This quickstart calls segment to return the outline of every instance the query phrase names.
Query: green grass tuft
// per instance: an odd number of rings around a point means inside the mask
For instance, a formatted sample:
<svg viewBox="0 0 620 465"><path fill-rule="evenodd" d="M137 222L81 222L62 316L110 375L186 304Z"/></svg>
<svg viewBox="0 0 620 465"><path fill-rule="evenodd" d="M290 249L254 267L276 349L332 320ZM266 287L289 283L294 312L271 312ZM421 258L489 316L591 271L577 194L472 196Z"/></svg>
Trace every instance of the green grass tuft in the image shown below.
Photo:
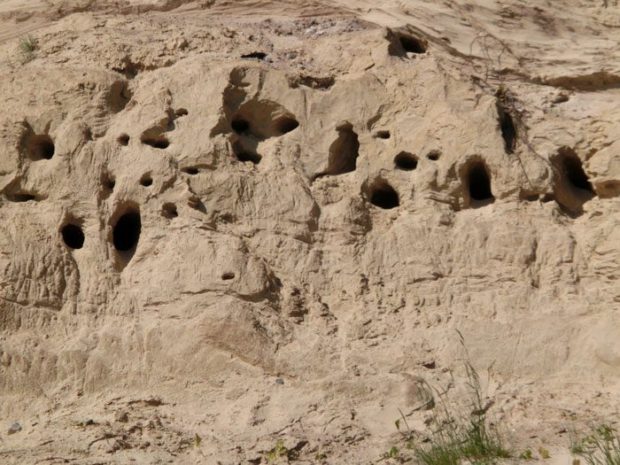
<svg viewBox="0 0 620 465"><path fill-rule="evenodd" d="M604 424L598 427L590 434L572 443L571 450L572 454L582 457L588 465L620 465L620 438L617 432L612 426Z"/></svg>

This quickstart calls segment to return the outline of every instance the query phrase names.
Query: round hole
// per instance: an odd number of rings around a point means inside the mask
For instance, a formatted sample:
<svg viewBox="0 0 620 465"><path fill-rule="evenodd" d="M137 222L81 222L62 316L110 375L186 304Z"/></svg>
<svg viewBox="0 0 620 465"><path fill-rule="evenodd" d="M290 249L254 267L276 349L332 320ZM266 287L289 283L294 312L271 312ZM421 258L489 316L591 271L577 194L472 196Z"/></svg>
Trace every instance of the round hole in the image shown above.
<svg viewBox="0 0 620 465"><path fill-rule="evenodd" d="M61 230L62 237L64 242L69 248L74 249L80 249L84 246L85 237L81 227L75 224L66 224Z"/></svg>
<svg viewBox="0 0 620 465"><path fill-rule="evenodd" d="M54 143L52 139L48 134L35 136L32 140L30 147L31 157L33 160L50 159L54 156L55 152L55 147Z"/></svg>
<svg viewBox="0 0 620 465"><path fill-rule="evenodd" d="M395 166L399 169L407 171L415 170L417 167L418 161L416 156L410 153L406 152L402 152L395 156L394 160Z"/></svg>
<svg viewBox="0 0 620 465"><path fill-rule="evenodd" d="M129 145L130 137L128 134L124 133L120 135L119 135L117 139L117 141L120 145L125 146Z"/></svg>
<svg viewBox="0 0 620 465"><path fill-rule="evenodd" d="M136 210L130 210L119 218L113 229L113 244L117 251L126 252L136 248L141 232L141 221L139 212Z"/></svg>
<svg viewBox="0 0 620 465"><path fill-rule="evenodd" d="M142 176L142 177L140 180L140 184L145 187L148 187L152 185L153 184L153 180L149 173Z"/></svg>
<svg viewBox="0 0 620 465"><path fill-rule="evenodd" d="M225 272L227 273L223 273L221 278L223 279L221 280L231 280L235 278L235 274L231 272Z"/></svg>
<svg viewBox="0 0 620 465"><path fill-rule="evenodd" d="M431 160L432 161L436 161L440 159L441 153L439 150L431 150L427 155L427 159Z"/></svg>
<svg viewBox="0 0 620 465"><path fill-rule="evenodd" d="M385 209L390 209L395 208L399 206L399 194L386 182L384 181L379 183L372 189L370 197L370 202L374 205L380 208Z"/></svg>

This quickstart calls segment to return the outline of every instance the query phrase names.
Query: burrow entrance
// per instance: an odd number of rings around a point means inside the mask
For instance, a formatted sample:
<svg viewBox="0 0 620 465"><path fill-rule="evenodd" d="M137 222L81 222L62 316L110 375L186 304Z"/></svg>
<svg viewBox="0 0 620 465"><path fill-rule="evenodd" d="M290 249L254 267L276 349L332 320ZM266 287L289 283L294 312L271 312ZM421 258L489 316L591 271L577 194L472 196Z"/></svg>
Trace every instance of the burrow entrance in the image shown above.
<svg viewBox="0 0 620 465"><path fill-rule="evenodd" d="M129 207L125 209L123 214L118 217L112 228L112 239L113 245L122 261L122 265L126 265L132 258L137 248L141 232L141 220L140 213L137 207Z"/></svg>
<svg viewBox="0 0 620 465"><path fill-rule="evenodd" d="M85 236L81 226L75 223L68 223L61 228L61 234L64 242L66 246L72 249L80 249L83 247L85 240Z"/></svg>
<svg viewBox="0 0 620 465"><path fill-rule="evenodd" d="M584 203L594 197L595 193L592 185L583 167L581 160L574 150L563 146L551 160L552 164L555 169L554 186L554 196L558 203L571 213L580 214Z"/></svg>
<svg viewBox="0 0 620 465"><path fill-rule="evenodd" d="M339 175L355 171L356 167L356 162L359 155L359 143L358 136L353 130L353 126L347 122L337 127L338 135L337 139L332 143L329 149L328 166L324 174L331 175Z"/></svg>
<svg viewBox="0 0 620 465"><path fill-rule="evenodd" d="M400 204L399 196L395 189L384 179L377 179L371 184L367 190L367 197L370 203L382 209L392 209L398 207Z"/></svg>
<svg viewBox="0 0 620 465"><path fill-rule="evenodd" d="M405 30L400 30L392 31L390 30L387 37L390 43L388 49L388 53L393 56L405 57L409 54L425 54L428 48L428 42L424 39L420 38L413 34Z"/></svg>
<svg viewBox="0 0 620 465"><path fill-rule="evenodd" d="M476 159L466 165L464 173L464 183L466 187L469 206L477 207L492 203L495 199L492 192L491 185L491 177L486 163L480 159Z"/></svg>
<svg viewBox="0 0 620 465"><path fill-rule="evenodd" d="M414 155L408 152L403 151L396 155L394 159L395 168L406 171L411 171L416 169L418 164L418 158Z"/></svg>

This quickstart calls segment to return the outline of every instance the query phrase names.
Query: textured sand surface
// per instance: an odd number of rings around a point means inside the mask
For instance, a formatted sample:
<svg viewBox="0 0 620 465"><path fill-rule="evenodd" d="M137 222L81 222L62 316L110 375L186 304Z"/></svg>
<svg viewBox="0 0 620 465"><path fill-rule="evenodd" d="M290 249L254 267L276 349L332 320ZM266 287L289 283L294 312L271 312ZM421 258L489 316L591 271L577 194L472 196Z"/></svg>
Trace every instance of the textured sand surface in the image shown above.
<svg viewBox="0 0 620 465"><path fill-rule="evenodd" d="M515 456L529 448L538 462L570 465L570 433L600 422L619 422L620 397L620 5L617 0L326 1L314 0L0 1L0 464L265 464L279 440L292 454L279 462L343 464L402 463L383 455L392 447L405 448L394 421L404 417L419 439L429 433L429 398L440 392L459 408L465 408L466 360L479 372L491 419L500 425ZM538 448L549 449L552 458L543 460ZM22 430L8 432L15 421Z"/></svg>

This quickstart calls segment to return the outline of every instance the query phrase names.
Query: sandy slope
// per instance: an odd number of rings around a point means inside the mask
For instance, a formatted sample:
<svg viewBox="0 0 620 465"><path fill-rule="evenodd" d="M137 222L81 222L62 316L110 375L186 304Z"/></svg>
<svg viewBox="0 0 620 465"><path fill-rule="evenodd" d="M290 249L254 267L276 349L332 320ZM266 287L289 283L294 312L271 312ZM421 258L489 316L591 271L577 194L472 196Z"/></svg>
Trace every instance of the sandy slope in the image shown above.
<svg viewBox="0 0 620 465"><path fill-rule="evenodd" d="M0 353L0 464L265 463L279 442L292 453L280 462L341 464L400 463L383 455L393 447L412 457L394 421L404 416L417 441L430 433L431 395L467 412L467 360L480 372L484 399L515 455L528 448L541 463L570 464L569 435L599 421L617 422L619 402L620 218L620 5L610 1L496 2L258 0L0 2ZM37 42L31 54L20 49L18 40L29 35ZM7 434L14 421L22 430ZM552 451L544 461L540 448Z"/></svg>

